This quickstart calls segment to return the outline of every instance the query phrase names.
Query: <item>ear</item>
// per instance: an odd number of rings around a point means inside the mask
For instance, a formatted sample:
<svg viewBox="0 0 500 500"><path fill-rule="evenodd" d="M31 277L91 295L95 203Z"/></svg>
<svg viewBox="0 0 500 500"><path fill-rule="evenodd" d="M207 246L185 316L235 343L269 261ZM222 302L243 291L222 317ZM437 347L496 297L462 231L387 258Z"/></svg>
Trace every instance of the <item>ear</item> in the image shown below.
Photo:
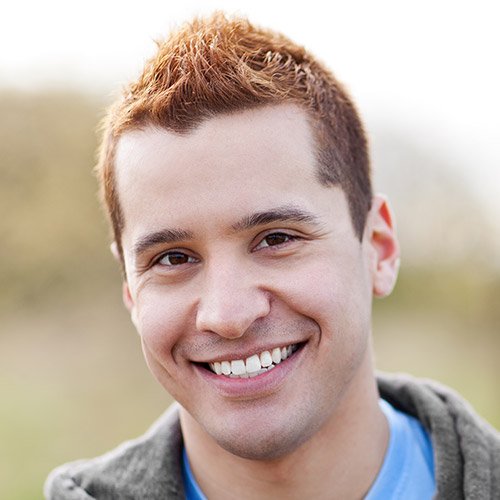
<svg viewBox="0 0 500 500"><path fill-rule="evenodd" d="M135 303L132 296L126 277L125 276L122 286L122 299L124 304L130 313L133 324L137 327L137 323ZM122 264L122 260L120 256L116 242L115 241L110 244L110 249L113 256L120 264Z"/></svg>
<svg viewBox="0 0 500 500"><path fill-rule="evenodd" d="M110 246L110 250L114 258L117 262L121 263L121 260L118 249L118 245L117 245L116 241L113 241Z"/></svg>
<svg viewBox="0 0 500 500"><path fill-rule="evenodd" d="M128 310L131 316L131 320L136 328L138 327L137 321L136 308L134 300L130 291L129 285L125 279L122 284L122 297L124 304Z"/></svg>
<svg viewBox="0 0 500 500"><path fill-rule="evenodd" d="M395 285L399 269L400 255L399 243L397 239L394 218L387 199L384 195L378 194L374 196L367 226L369 233L364 235L369 241L372 251L372 272L373 294L377 297L385 297L391 293Z"/></svg>

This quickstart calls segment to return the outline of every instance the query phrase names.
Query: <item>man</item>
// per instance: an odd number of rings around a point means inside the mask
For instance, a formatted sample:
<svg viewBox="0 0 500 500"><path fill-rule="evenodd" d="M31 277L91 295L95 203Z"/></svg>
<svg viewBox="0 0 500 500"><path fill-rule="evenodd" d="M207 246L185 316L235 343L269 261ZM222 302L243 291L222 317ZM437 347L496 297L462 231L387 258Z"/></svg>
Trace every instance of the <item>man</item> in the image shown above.
<svg viewBox="0 0 500 500"><path fill-rule="evenodd" d="M217 14L207 20L197 20L170 35L136 81L108 113L98 170L114 233L113 251L124 270L123 297L140 336L149 370L178 402L143 436L99 458L66 465L52 473L44 490L48 498L86 499L263 498L433 498L494 498L500 495L500 440L494 430L478 419L460 398L445 388L403 377L375 379L370 345L371 297L389 295L398 276L399 250L389 205L383 196L372 194L366 140L359 117L344 89L321 63L283 36Z"/></svg>

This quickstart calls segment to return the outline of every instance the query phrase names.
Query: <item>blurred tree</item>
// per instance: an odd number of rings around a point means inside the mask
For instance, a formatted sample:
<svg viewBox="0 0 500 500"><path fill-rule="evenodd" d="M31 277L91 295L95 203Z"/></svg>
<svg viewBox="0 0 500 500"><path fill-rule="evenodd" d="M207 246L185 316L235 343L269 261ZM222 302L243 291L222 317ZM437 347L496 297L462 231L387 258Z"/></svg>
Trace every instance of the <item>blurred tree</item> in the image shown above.
<svg viewBox="0 0 500 500"><path fill-rule="evenodd" d="M64 293L69 288L74 290L93 280L100 282L113 274L111 260L105 258L106 228L96 200L96 184L92 171L97 140L95 132L103 104L99 99L73 93L47 92L43 94L5 92L0 95L0 208L2 215L0 219L0 236L2 243L0 247L0 282L7 285L0 288L0 304L13 308L17 304L36 303L56 294Z"/></svg>

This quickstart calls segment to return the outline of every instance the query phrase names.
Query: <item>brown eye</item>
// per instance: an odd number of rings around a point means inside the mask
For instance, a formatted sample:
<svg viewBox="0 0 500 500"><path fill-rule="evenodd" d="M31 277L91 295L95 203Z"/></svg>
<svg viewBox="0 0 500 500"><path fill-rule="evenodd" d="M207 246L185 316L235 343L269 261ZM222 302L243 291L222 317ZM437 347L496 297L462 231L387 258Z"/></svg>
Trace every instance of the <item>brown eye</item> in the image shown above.
<svg viewBox="0 0 500 500"><path fill-rule="evenodd" d="M284 233L273 233L268 235L267 235L264 239L266 243L268 246L272 246L279 245L285 243L290 240L290 236Z"/></svg>
<svg viewBox="0 0 500 500"><path fill-rule="evenodd" d="M158 264L169 267L195 262L194 258L182 252L177 252L173 251L165 254L159 259Z"/></svg>
<svg viewBox="0 0 500 500"><path fill-rule="evenodd" d="M288 243L299 238L296 236L281 232L276 232L272 233L266 235L255 248L255 250L258 250L271 247L277 247Z"/></svg>

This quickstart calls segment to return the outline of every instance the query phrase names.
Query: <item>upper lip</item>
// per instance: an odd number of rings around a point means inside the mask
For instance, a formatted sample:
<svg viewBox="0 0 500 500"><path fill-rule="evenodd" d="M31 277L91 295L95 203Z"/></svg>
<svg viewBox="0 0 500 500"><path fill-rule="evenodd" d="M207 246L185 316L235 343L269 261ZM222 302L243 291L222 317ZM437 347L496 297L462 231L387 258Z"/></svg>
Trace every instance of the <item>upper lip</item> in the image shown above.
<svg viewBox="0 0 500 500"><path fill-rule="evenodd" d="M270 345L251 348L245 348L245 350L235 350L229 351L223 354L217 353L217 355L205 357L204 359L191 359L192 362L197 363L211 363L232 360L245 359L253 355L258 354L264 351L271 351L275 348L281 348L296 344L302 344L306 342L305 340L292 341L283 340L283 341L274 343Z"/></svg>

